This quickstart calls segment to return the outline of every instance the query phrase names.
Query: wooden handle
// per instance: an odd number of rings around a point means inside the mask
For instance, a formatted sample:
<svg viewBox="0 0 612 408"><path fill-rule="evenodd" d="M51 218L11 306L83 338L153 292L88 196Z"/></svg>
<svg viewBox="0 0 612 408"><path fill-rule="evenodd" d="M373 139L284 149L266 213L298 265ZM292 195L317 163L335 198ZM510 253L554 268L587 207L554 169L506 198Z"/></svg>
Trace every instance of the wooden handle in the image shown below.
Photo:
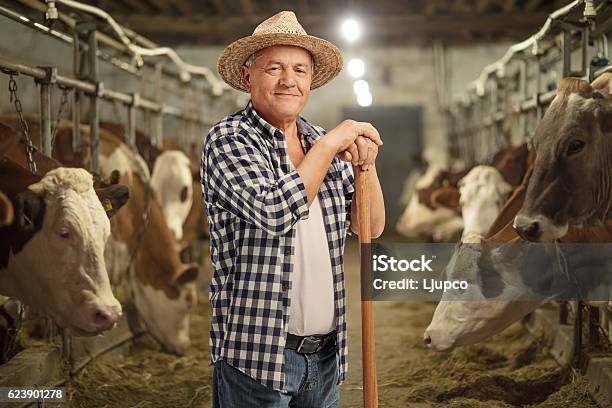
<svg viewBox="0 0 612 408"><path fill-rule="evenodd" d="M359 225L359 235L361 266L361 279L362 299L361 303L362 335L363 381L363 399L365 408L378 408L378 400L375 351L375 343L373 323L373 317L372 300L363 300L372 298L366 295L367 291L371 288L371 252L370 248L371 240L370 205L368 179L367 171L362 171L360 166L354 167L356 187L356 194Z"/></svg>

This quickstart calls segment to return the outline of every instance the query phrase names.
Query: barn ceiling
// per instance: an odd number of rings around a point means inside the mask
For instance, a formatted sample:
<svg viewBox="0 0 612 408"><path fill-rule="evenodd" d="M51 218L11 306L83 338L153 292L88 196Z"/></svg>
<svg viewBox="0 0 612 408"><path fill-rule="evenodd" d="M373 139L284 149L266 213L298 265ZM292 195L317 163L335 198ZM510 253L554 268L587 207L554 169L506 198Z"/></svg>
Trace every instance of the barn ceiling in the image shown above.
<svg viewBox="0 0 612 408"><path fill-rule="evenodd" d="M327 38L333 41L340 41L339 26L344 16L357 16L363 25L363 43L375 45L427 43L433 40L440 40L449 43L460 43L496 40L521 40L541 27L549 13L569 3L569 0L558 1L542 0L344 0L337 1L321 0L81 0L102 8L110 13L121 23L153 40L163 44L225 45L238 38L250 34L258 23L280 10L293 10L308 33ZM11 3L23 3L23 0L15 0ZM65 10L65 6L59 5L60 10Z"/></svg>

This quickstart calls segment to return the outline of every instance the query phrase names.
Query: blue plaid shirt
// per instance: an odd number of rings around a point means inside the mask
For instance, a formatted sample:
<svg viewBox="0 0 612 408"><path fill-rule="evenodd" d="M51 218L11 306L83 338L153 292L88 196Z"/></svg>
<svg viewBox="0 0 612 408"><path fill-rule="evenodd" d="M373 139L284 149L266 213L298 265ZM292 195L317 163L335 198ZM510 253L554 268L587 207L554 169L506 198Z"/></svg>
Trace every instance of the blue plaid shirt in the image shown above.
<svg viewBox="0 0 612 408"><path fill-rule="evenodd" d="M284 390L284 350L290 300L288 294L292 280L292 256L295 251L295 225L298 220L309 218L309 211L305 187L297 171L291 169L287 147L283 133L261 118L250 102L244 110L228 116L214 126L204 140L201 167L201 179L206 210L208 216L213 274L209 289L209 297L212 307L210 342L212 363L221 359L266 386L280 391ZM351 201L354 188L354 180L351 165L335 157L318 193L323 214L333 274L337 339L340 357L339 384L347 377L347 335L343 256L346 236L349 231ZM311 125L299 116L297 124L303 147L307 151L326 132L321 128Z"/></svg>

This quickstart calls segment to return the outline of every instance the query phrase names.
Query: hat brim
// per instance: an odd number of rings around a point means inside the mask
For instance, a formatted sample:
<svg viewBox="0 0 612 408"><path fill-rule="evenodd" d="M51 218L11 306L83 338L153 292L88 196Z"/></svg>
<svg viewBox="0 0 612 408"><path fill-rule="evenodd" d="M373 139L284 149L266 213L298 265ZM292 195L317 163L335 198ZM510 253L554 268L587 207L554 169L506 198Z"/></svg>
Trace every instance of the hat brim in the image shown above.
<svg viewBox="0 0 612 408"><path fill-rule="evenodd" d="M343 61L341 54L338 48L328 41L314 36L285 33L271 33L244 37L227 46L219 58L217 65L218 72L224 81L235 89L247 92L249 91L244 82L242 76L241 68L250 55L260 50L271 46L282 45L298 46L310 52L315 62L315 70L311 85L311 89L319 88L337 76L342 69Z"/></svg>

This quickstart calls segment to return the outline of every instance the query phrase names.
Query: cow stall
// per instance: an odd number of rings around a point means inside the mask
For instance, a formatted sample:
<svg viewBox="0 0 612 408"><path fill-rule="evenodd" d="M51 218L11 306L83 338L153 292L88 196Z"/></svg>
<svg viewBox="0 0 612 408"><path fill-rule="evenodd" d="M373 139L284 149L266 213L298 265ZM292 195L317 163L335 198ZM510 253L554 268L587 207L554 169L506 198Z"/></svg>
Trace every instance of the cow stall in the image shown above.
<svg viewBox="0 0 612 408"><path fill-rule="evenodd" d="M450 124L449 141L450 157L469 164L485 162L502 146L532 141L543 116L557 95L557 85L563 78L572 77L592 82L611 71L608 42L612 15L608 2L574 1L550 15L542 29L523 42L512 45L502 58L485 67L478 78L469 83L464 94L449 106L446 117ZM611 309L607 302L589 303L579 299L574 301L553 302L537 310L524 319L525 328L532 333L545 333L551 344L550 353L559 364L586 378L589 383L588 390L601 407L612 405L612 357L610 353L612 342Z"/></svg>

